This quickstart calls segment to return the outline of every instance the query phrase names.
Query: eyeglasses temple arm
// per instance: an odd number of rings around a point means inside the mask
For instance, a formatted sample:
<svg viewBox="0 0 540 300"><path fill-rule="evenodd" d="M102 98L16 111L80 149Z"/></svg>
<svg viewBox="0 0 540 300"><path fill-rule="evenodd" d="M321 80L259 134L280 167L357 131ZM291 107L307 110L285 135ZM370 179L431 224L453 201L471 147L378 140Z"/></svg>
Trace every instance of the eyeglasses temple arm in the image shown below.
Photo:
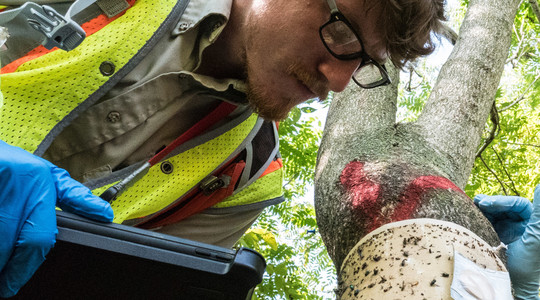
<svg viewBox="0 0 540 300"><path fill-rule="evenodd" d="M335 2L335 0L327 0L327 2L330 8L331 12L331 14L338 12L339 12L339 11Z"/></svg>

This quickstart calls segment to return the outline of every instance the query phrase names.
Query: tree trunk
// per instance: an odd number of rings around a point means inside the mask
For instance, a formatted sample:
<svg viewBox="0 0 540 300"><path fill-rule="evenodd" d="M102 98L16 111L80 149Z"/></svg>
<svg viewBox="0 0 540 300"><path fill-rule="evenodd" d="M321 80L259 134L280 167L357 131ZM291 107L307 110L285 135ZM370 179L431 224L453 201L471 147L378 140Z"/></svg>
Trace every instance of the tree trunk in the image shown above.
<svg viewBox="0 0 540 300"><path fill-rule="evenodd" d="M315 179L315 203L319 228L324 242L340 276L340 266L348 253L363 236L385 224L407 219L430 218L452 222L469 229L494 247L501 244L492 226L463 191L473 166L476 150L481 140L481 134L493 103L511 41L512 24L519 2L518 0L471 0L456 44L450 57L441 70L437 81L419 119L412 123L396 123L396 107L398 74L392 71L393 85L368 91L352 85L344 92L335 96L330 108L319 153Z"/></svg>

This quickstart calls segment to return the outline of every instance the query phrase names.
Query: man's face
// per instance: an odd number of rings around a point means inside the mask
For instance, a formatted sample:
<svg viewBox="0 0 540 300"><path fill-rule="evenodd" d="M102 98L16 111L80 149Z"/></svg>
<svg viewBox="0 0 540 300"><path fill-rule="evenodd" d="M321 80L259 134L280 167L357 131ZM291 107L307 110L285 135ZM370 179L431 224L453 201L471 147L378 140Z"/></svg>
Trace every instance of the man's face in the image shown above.
<svg viewBox="0 0 540 300"><path fill-rule="evenodd" d="M248 85L248 98L253 108L264 118L270 120L283 120L293 107L311 98L325 99L330 90L340 92L346 87L353 73L360 64L360 59L347 61L338 60L327 51L319 37L319 28L330 18L330 10L325 0L254 0L254 4L244 28L246 29L246 69ZM336 0L338 8L349 20L362 38L367 53L375 59L385 59L385 50L381 42L379 29L376 25L378 18L378 8L367 9L366 4L370 1L350 0Z"/></svg>

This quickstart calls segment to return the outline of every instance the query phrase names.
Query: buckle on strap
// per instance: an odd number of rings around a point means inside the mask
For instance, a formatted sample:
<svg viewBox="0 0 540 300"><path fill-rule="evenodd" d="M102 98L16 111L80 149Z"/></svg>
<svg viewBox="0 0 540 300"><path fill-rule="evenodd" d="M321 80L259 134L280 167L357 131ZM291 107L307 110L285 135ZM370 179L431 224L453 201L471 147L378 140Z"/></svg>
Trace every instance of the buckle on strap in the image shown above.
<svg viewBox="0 0 540 300"><path fill-rule="evenodd" d="M72 50L82 43L86 35L84 31L79 24L68 18L63 16L57 12L51 7L44 5L43 6L30 2L28 2L21 7L20 13L26 17L29 25L37 31L43 34L46 37L42 43L45 48L50 49L57 47L66 51Z"/></svg>

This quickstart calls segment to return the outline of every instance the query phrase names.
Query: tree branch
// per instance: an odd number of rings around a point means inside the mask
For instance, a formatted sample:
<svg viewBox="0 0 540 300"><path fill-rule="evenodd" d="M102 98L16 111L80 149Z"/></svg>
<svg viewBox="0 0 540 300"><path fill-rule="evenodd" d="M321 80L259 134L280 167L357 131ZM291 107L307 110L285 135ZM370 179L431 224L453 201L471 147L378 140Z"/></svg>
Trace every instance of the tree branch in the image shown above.
<svg viewBox="0 0 540 300"><path fill-rule="evenodd" d="M511 42L511 30L514 18L519 4L519 0L503 1L499 2L496 9L490 10L484 8L494 6L493 1L485 0L471 2L461 28L459 38L448 60L442 68L439 76L432 92L417 123L430 145L450 158L451 162L455 167L455 178L449 178L460 187L464 187L474 162L476 151L481 140L485 122L490 112Z"/></svg>
<svg viewBox="0 0 540 300"><path fill-rule="evenodd" d="M516 24L514 23L512 27L516 38L518 40L518 44L515 48L515 52L512 56L507 59L507 63L511 63L514 69L516 66L514 62L519 61L520 57L526 52L522 49L522 45L525 39L524 34L524 28L525 22L522 22L519 31L516 28Z"/></svg>
<svg viewBox="0 0 540 300"><path fill-rule="evenodd" d="M443 24L443 28L441 32L441 36L445 38L453 45L455 45L457 41L458 37L458 34L451 28L446 24Z"/></svg>
<svg viewBox="0 0 540 300"><path fill-rule="evenodd" d="M496 106L496 102L494 100L490 115L490 118L493 125L490 131L490 135L486 139L484 142L482 147L477 151L476 156L476 157L480 157L482 153L489 145L498 134L500 130L499 117Z"/></svg>
<svg viewBox="0 0 540 300"><path fill-rule="evenodd" d="M508 142L504 141L508 144L515 145L527 146L540 148L540 145L531 144L523 143Z"/></svg>
<svg viewBox="0 0 540 300"><path fill-rule="evenodd" d="M329 109L317 159L318 164L315 176L315 182L323 172L327 176L337 176L342 169L339 163L332 167L332 171L326 169L327 165L331 165L330 160L347 162L355 156L362 153L351 152L351 148L361 149L370 148L369 145L373 144L371 149L378 149L385 146L376 143L389 143L384 139L358 139L367 132L393 128L396 122L397 104L397 85L399 81L399 72L395 67L389 66L388 71L393 84L375 89L361 89L352 81L344 92L335 95Z"/></svg>
<svg viewBox="0 0 540 300"><path fill-rule="evenodd" d="M516 188L513 180L508 172L506 168L506 166L500 157L498 153L494 148L495 147L491 147L491 148L495 154L503 170L507 176L510 181L511 185L511 186L508 185L510 189L514 192L515 195L520 196L520 195Z"/></svg>
<svg viewBox="0 0 540 300"><path fill-rule="evenodd" d="M525 95L529 90L540 78L540 73L533 81L533 82L528 85L528 86L523 92L520 97L519 97L514 101L512 103L505 107L500 109L499 111L502 112L510 108L525 99Z"/></svg>
<svg viewBox="0 0 540 300"><path fill-rule="evenodd" d="M409 92L410 92L420 86L422 81L424 80L424 75L420 73L416 67L416 64L410 62L408 63L407 63L406 67L409 72L409 78L408 82L405 86L404 89ZM417 85L414 87L412 87L413 73L417 75L420 79L421 77L421 82Z"/></svg>
<svg viewBox="0 0 540 300"><path fill-rule="evenodd" d="M505 195L508 195L504 186L504 184L499 178L495 172L490 168L484 160L482 156L480 155L479 157L484 165L494 176L501 186Z"/></svg>
<svg viewBox="0 0 540 300"><path fill-rule="evenodd" d="M338 130L340 135L348 135L353 136L369 130L373 128L393 126L396 121L397 101L397 89L396 87L399 82L399 73L396 68L389 66L388 71L393 85L375 89L363 89L359 87L352 81L343 92L334 94L334 98L330 105L323 135L330 134L329 130ZM363 99L373 99L376 101L363 101Z"/></svg>

